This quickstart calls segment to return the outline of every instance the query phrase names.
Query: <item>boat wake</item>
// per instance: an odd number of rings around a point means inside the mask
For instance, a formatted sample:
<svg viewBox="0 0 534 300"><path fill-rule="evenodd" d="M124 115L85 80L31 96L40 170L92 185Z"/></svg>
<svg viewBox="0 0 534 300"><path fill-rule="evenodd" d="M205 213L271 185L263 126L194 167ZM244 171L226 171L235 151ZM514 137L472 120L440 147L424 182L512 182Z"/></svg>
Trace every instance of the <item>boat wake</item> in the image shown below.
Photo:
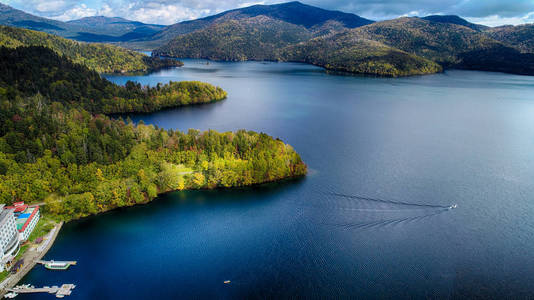
<svg viewBox="0 0 534 300"><path fill-rule="evenodd" d="M366 229L377 228L392 226L414 222L423 220L424 219L439 215L447 211L449 209L440 209L439 211L427 214L417 216L405 217L401 217L389 219L363 222L358 222L336 223L324 223L324 225L332 226L343 229L358 229L362 230Z"/></svg>
<svg viewBox="0 0 534 300"><path fill-rule="evenodd" d="M347 202L341 201L335 201L331 198L327 205L323 205L323 212L319 218L323 220L318 222L324 225L331 226L342 229L357 229L361 230L373 228L379 228L411 223L421 221L436 216L453 209L457 208L457 204L447 205L440 205L389 200L356 195L352 195L337 193L327 193L327 195L347 199ZM347 211L347 213L339 213L340 210ZM338 213L334 213L331 209L337 210ZM334 223L330 221L334 219L338 220Z"/></svg>
<svg viewBox="0 0 534 300"><path fill-rule="evenodd" d="M424 204L412 203L399 201L387 200L383 199L366 197L357 195L351 195L336 193L329 193L330 195L347 198L359 200L375 202L379 203L399 205L406 206L426 208L452 209L457 207L457 205L455 204L447 206L440 205Z"/></svg>

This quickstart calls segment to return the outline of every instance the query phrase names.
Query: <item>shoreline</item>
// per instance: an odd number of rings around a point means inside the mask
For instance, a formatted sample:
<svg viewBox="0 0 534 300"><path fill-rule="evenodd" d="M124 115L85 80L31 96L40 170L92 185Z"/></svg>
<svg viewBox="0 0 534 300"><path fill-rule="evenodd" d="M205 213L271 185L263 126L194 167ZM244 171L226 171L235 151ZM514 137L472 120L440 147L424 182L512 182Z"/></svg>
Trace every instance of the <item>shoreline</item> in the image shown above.
<svg viewBox="0 0 534 300"><path fill-rule="evenodd" d="M103 214L110 213L117 210L131 208L131 207L147 205L155 201L160 197L172 193L176 192L199 191L206 191L229 190L243 189L254 188L258 188L264 185L283 183L302 180L306 179L308 174L307 170L306 173L302 175L293 176L264 182L241 186L226 187L206 188L202 188L186 189L180 190L178 189L159 192L153 199L143 201L143 202L127 205L115 207L111 209L84 216L77 218L65 220L61 221L62 224L81 220L92 217L95 217ZM0 289L2 289L2 283L0 283Z"/></svg>
<svg viewBox="0 0 534 300"><path fill-rule="evenodd" d="M38 261L43 259L42 258L46 255L53 245L61 229L65 222L75 221L109 212L122 208L141 205L147 205L163 195L175 192L184 191L207 190L211 190L224 189L222 190L245 188L253 188L268 184L298 180L305 178L307 174L289 177L240 187L219 188L211 189L206 188L200 189L172 190L159 193L155 198L142 203L138 203L133 205L123 206L119 207L80 218L66 221L62 221L54 226L54 228L46 235L47 237L43 244L27 250L27 252L22 257L25 261L25 263L20 271L15 274L9 276L4 281L0 282L0 299L2 299L7 292L7 289L13 288L15 286L34 268Z"/></svg>
<svg viewBox="0 0 534 300"><path fill-rule="evenodd" d="M15 274L8 276L4 281L0 283L0 298L3 298L6 293L7 293L7 289L12 288L18 284L34 267L37 263L37 261L42 259L50 249L54 243L64 222L62 221L56 225L47 235L47 239L42 243L46 243L27 250L27 251L23 256L25 263L21 270Z"/></svg>

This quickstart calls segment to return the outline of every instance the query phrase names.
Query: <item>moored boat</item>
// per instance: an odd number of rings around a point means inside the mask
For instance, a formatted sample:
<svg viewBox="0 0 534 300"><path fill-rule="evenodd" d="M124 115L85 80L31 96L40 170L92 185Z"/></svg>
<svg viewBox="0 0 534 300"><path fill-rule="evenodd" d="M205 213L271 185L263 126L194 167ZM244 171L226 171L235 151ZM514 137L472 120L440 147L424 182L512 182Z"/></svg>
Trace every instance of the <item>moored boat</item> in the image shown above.
<svg viewBox="0 0 534 300"><path fill-rule="evenodd" d="M45 268L52 270L65 270L69 268L71 264L70 262L59 262L51 261L51 262L44 264Z"/></svg>

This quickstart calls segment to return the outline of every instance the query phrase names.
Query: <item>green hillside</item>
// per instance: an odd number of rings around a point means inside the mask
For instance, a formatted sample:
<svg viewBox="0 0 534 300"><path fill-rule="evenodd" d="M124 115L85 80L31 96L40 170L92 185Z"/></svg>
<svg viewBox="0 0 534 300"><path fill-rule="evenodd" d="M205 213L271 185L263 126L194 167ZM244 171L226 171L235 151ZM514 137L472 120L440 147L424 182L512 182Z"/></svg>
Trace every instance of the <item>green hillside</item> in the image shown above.
<svg viewBox="0 0 534 300"><path fill-rule="evenodd" d="M379 42L364 39L354 40L345 40L342 38L317 38L305 43L286 48L283 55L285 60L299 62L303 62L321 66L330 70L372 75L397 77L400 76L419 75L440 72L442 69L440 65L431 61L385 45Z"/></svg>
<svg viewBox="0 0 534 300"><path fill-rule="evenodd" d="M504 72L520 74L534 74L534 59L532 55L520 53L517 49L492 38L485 33L461 25L424 20L419 18L399 18L393 20L378 22L333 35L317 38L298 45L290 47L285 51L287 59L313 63L330 69L345 70L357 73L367 73L394 76L431 73L446 68L453 68ZM369 72L368 64L375 67L376 72ZM436 63L442 66L436 68ZM379 43L370 43L374 41Z"/></svg>
<svg viewBox="0 0 534 300"><path fill-rule="evenodd" d="M160 193L176 190L246 186L306 175L306 166L292 147L265 134L249 131L225 132L189 130L187 133L113 119L100 112L124 112L123 103L146 110L214 101L227 95L223 90L206 84L191 82L183 82L149 88L130 82L124 87L113 84L81 65L75 64L44 47L20 47L13 49L0 47L0 134L0 203L9 204L22 200L31 203L45 202L44 211L58 218L69 220L117 208L151 201Z"/></svg>
<svg viewBox="0 0 534 300"><path fill-rule="evenodd" d="M498 42L477 31L464 26L439 22L433 22L413 17L404 17L396 19L380 22L352 30L346 33L351 38L356 39L363 38L378 41L395 48L424 57L445 65L453 65L459 62L457 54L474 50L490 48L500 44Z"/></svg>
<svg viewBox="0 0 534 300"><path fill-rule="evenodd" d="M534 53L534 24L524 24L526 25L508 26L502 26L488 29L484 32L492 38L512 46L524 53Z"/></svg>
<svg viewBox="0 0 534 300"><path fill-rule="evenodd" d="M216 24L204 29L187 34L179 36L166 45L154 51L153 55L159 55L175 57L204 58L215 60L233 61L256 60L279 60L279 51L286 46L307 40L313 36L306 28L266 17L261 16L239 21L232 20L221 24Z"/></svg>
<svg viewBox="0 0 534 300"><path fill-rule="evenodd" d="M534 74L534 68L531 56L518 50L530 51L530 27L513 27L517 37L507 33L508 39L503 38L499 41L491 37L490 33L481 31L484 27L469 28L457 18L443 16L434 21L413 17L406 17L374 23L348 30L333 22L309 29L263 17L221 23L176 38L167 45L156 50L154 54L178 57L190 57L232 61L239 60L275 60L311 63L332 70L383 76L406 76L439 72L445 68L454 68L505 72L521 74Z"/></svg>
<svg viewBox="0 0 534 300"><path fill-rule="evenodd" d="M91 69L101 73L148 71L169 66L179 66L183 64L175 60L162 60L158 58L153 58L137 52L110 45L102 44L96 44L77 42L42 32L19 28L4 26L0 26L0 46L12 48L22 46L42 46L54 50L55 52L68 58L74 62L84 65Z"/></svg>
<svg viewBox="0 0 534 300"><path fill-rule="evenodd" d="M172 82L154 87L143 87L139 84L128 81L124 87L115 84L101 77L97 72L90 70L83 65L74 63L47 48L33 46L31 47L19 47L14 49L0 48L0 67L3 71L0 75L0 86L9 94L27 97L38 93L48 98L67 106L75 106L94 113L149 112L169 107L211 102L226 99L226 93L221 89L202 82Z"/></svg>

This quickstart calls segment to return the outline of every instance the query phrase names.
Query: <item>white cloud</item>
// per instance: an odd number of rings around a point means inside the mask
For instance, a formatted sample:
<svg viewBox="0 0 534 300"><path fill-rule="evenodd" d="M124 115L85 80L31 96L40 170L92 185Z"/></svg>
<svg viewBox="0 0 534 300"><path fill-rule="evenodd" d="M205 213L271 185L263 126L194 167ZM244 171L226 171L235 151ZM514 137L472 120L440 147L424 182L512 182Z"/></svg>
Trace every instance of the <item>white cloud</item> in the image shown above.
<svg viewBox="0 0 534 300"><path fill-rule="evenodd" d="M76 6L65 11L60 15L54 16L51 18L63 21L65 21L82 18L85 17L93 16L97 15L97 11L96 9L88 8L85 4L81 4L81 5Z"/></svg>
<svg viewBox="0 0 534 300"><path fill-rule="evenodd" d="M98 15L122 17L128 19L151 23L170 24L215 14L226 10L258 4L269 4L285 2L291 0L0 0L19 9L45 17L63 20L76 19L82 17ZM373 20L379 20L395 18L401 16L425 15L439 13L446 14L456 14L466 17L471 21L492 26L506 24L518 24L534 22L534 16L523 12L534 12L534 0L303 0L304 3L328 9L334 9L354 13Z"/></svg>
<svg viewBox="0 0 534 300"><path fill-rule="evenodd" d="M255 2L247 2L241 3L237 6L240 8L246 7L254 5L258 5L259 4L264 5L265 3L265 1L259 1Z"/></svg>
<svg viewBox="0 0 534 300"><path fill-rule="evenodd" d="M420 16L421 14L421 12L416 10L412 11L411 11L400 16L405 17Z"/></svg>
<svg viewBox="0 0 534 300"><path fill-rule="evenodd" d="M47 12L51 12L63 10L70 5L66 2L61 0L57 0L55 1L42 1L37 3L35 7L37 11L46 13Z"/></svg>
<svg viewBox="0 0 534 300"><path fill-rule="evenodd" d="M479 24L486 25L491 27L505 25L517 25L529 23L534 23L534 11L526 14L522 16L510 17L502 17L498 15L493 15L485 17L473 18L466 18L468 21Z"/></svg>
<svg viewBox="0 0 534 300"><path fill-rule="evenodd" d="M127 17L135 20L147 23L164 24L172 24L182 20L185 20L197 18L202 15L202 11L194 10L180 6L174 5L168 5L155 3L151 3L151 4L144 7L135 8L130 10Z"/></svg>

